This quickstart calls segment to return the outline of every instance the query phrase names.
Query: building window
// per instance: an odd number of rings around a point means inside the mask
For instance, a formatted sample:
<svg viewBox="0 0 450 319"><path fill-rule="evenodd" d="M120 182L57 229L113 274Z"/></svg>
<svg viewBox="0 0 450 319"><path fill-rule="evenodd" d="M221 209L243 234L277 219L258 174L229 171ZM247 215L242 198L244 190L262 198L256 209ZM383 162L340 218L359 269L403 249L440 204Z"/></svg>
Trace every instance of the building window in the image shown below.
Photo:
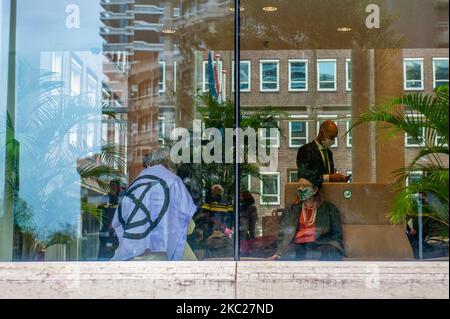
<svg viewBox="0 0 450 319"><path fill-rule="evenodd" d="M289 91L308 91L308 60L289 60Z"/></svg>
<svg viewBox="0 0 450 319"><path fill-rule="evenodd" d="M308 122L306 121L294 120L296 121L290 121L289 124L289 147L293 148L297 148L302 146L308 143L309 138L308 129Z"/></svg>
<svg viewBox="0 0 450 319"><path fill-rule="evenodd" d="M423 177L423 172L419 171L415 171L410 173L406 180L406 186L409 186L417 183L421 181Z"/></svg>
<svg viewBox="0 0 450 319"><path fill-rule="evenodd" d="M97 99L97 80L94 75L89 74L88 77L87 87L88 95L89 99L91 103L95 103Z"/></svg>
<svg viewBox="0 0 450 319"><path fill-rule="evenodd" d="M160 61L159 64L159 74L158 85L158 89L159 93L163 93L166 92L166 62L164 61Z"/></svg>
<svg viewBox="0 0 450 319"><path fill-rule="evenodd" d="M203 61L203 79L202 84L203 82L202 88L203 92L208 92L209 90L209 82L208 65L208 61ZM218 73L219 81L221 81L222 67L222 61L219 61L218 69ZM217 62L215 61L213 61L213 66L215 66Z"/></svg>
<svg viewBox="0 0 450 319"><path fill-rule="evenodd" d="M243 175L241 179L241 190L243 191L245 190L250 191L251 189L251 175Z"/></svg>
<svg viewBox="0 0 450 319"><path fill-rule="evenodd" d="M296 169L292 169L288 170L288 179L289 183L294 183L298 182L298 170Z"/></svg>
<svg viewBox="0 0 450 319"><path fill-rule="evenodd" d="M421 131L420 135L417 138L410 136L406 133L405 134L405 143L406 147L420 147L424 145L425 137L425 128L422 128Z"/></svg>
<svg viewBox="0 0 450 319"><path fill-rule="evenodd" d="M337 91L337 59L320 59L317 61L318 87L318 91Z"/></svg>
<svg viewBox="0 0 450 319"><path fill-rule="evenodd" d="M82 68L80 64L74 59L72 59L71 64L71 91L70 89L71 93L72 96L76 96L81 94L81 82Z"/></svg>
<svg viewBox="0 0 450 319"><path fill-rule="evenodd" d="M346 89L347 91L351 91L352 87L352 66L351 59L346 59Z"/></svg>
<svg viewBox="0 0 450 319"><path fill-rule="evenodd" d="M275 92L279 91L279 60L261 60L260 63L260 91L265 92Z"/></svg>
<svg viewBox="0 0 450 319"><path fill-rule="evenodd" d="M173 89L175 93L177 90L177 63L175 60L173 68L173 82L174 80Z"/></svg>
<svg viewBox="0 0 450 319"><path fill-rule="evenodd" d="M449 86L449 59L447 58L434 58L433 61L433 88L434 88L445 85Z"/></svg>
<svg viewBox="0 0 450 319"><path fill-rule="evenodd" d="M261 197L260 195L261 205L280 205L280 173L277 172L273 173L261 173L260 189Z"/></svg>
<svg viewBox="0 0 450 319"><path fill-rule="evenodd" d="M61 52L53 52L52 55L52 73L54 73L54 77L53 77L55 81L61 81L62 79L62 60L63 58Z"/></svg>
<svg viewBox="0 0 450 319"><path fill-rule="evenodd" d="M158 139L159 145L164 145L165 143L166 134L165 125L165 117L158 117Z"/></svg>
<svg viewBox="0 0 450 319"><path fill-rule="evenodd" d="M317 122L317 135L318 135L320 131L320 127L324 121L325 122L327 120L337 119L337 115L330 116L328 115L324 116L320 115L317 117L319 118ZM338 146L338 137L336 137L335 140L334 144L330 147L334 148L337 148ZM338 122L336 121L334 121L337 126L339 126Z"/></svg>
<svg viewBox="0 0 450 319"><path fill-rule="evenodd" d="M352 122L351 121L347 121L346 124L346 131L348 132L346 136L346 141L347 147L352 147L352 132L350 131L349 130L352 124Z"/></svg>
<svg viewBox="0 0 450 319"><path fill-rule="evenodd" d="M251 61L241 61L240 66L240 91L243 92L250 92L251 90ZM234 80L235 64L233 60L232 65L232 92L234 92L235 81Z"/></svg>
<svg viewBox="0 0 450 319"><path fill-rule="evenodd" d="M424 79L423 58L405 58L404 61L404 90L424 90Z"/></svg>

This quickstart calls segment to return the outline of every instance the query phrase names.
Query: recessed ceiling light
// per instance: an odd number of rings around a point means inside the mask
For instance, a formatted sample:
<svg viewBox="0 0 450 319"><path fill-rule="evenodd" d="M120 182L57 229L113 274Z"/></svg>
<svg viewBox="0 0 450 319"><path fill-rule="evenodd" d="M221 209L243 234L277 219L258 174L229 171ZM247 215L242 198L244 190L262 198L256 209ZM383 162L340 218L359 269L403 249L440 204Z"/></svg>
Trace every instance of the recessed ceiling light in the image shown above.
<svg viewBox="0 0 450 319"><path fill-rule="evenodd" d="M339 27L337 30L340 32L349 32L353 29L351 27L343 26L344 27Z"/></svg>
<svg viewBox="0 0 450 319"><path fill-rule="evenodd" d="M161 33L166 34L175 34L176 32L176 30L169 28L165 28L161 30Z"/></svg>
<svg viewBox="0 0 450 319"><path fill-rule="evenodd" d="M267 12L274 12L278 10L278 8L274 6L267 6L263 7L263 10Z"/></svg>
<svg viewBox="0 0 450 319"><path fill-rule="evenodd" d="M231 12L235 12L235 8L234 7L230 7L229 10ZM245 9L245 8L241 6L240 8L240 12L244 11Z"/></svg>

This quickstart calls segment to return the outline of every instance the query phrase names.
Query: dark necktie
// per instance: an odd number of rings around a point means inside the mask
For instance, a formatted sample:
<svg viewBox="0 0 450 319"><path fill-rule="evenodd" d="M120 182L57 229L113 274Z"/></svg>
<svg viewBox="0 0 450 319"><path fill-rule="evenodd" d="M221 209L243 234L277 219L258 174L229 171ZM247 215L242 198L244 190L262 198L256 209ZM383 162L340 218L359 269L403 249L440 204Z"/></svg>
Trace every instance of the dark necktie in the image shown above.
<svg viewBox="0 0 450 319"><path fill-rule="evenodd" d="M325 174L331 174L331 170L329 160L328 153L327 149L321 149L321 151L323 155L325 171L324 175Z"/></svg>

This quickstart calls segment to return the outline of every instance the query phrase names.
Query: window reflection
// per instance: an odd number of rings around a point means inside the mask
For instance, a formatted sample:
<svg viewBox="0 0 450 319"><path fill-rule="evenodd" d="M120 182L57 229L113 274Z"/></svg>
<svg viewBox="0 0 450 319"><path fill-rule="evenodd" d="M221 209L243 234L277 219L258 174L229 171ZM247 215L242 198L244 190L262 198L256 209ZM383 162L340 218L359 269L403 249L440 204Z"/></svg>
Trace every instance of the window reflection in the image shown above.
<svg viewBox="0 0 450 319"><path fill-rule="evenodd" d="M408 167L422 150L448 147L448 135L441 130L447 113L421 114L422 108L402 102L395 112L411 119L407 131L388 132L380 125L351 126L362 113L378 110L387 102L406 93L436 95L434 89L448 87L448 13L448 0L433 6L403 1L374 1L381 7L380 28L367 28L366 1L277 0L270 6L261 0L241 1L241 61L234 61L234 1L204 0L159 1L155 0L99 1L79 0L80 26L66 25L65 2L54 0L18 0L16 29L8 30L9 8L4 0L0 5L0 45L2 53L0 67L0 129L0 188L3 205L0 216L0 259L20 261L119 260L209 260L241 258L266 259L285 252L294 259L408 259L418 255L416 209L420 204L428 212L438 212L441 227L449 217L441 212L449 203L434 194L419 202L419 188L409 188L416 193L404 206L408 214L395 217L396 228L385 217L395 199L387 187L395 182L392 173ZM248 160L241 164L240 198L235 198L233 148L224 142L216 149L210 143L225 136L226 130L234 127L234 94L239 94L243 129L253 128L255 141L276 160L264 164L259 153L257 162L250 162L250 146L242 149ZM429 163L441 174L448 173L448 157L441 153L419 161L412 173L402 177L402 185L418 187L434 174L427 171ZM9 83L8 34L17 37L15 66L15 83ZM304 208L299 178L317 188ZM436 232L432 220L426 220L429 238L447 240ZM235 256L234 238L239 235L241 256ZM440 248L433 251L430 240L430 256L445 255ZM166 216L165 212L166 186L171 198ZM368 238L375 238L379 245L371 251ZM418 118L435 123L426 129ZM289 245L280 246L280 238L289 238ZM316 144L317 151L298 152ZM234 92L237 75L240 80L239 92ZM394 14L408 10L408 18ZM189 149L188 157L182 157L182 149ZM322 251L322 240L331 246ZM264 129L277 127L274 135ZM324 122L335 130L323 130ZM176 128L184 130L174 138ZM409 21L419 21L414 29ZM155 224L148 234L145 227ZM312 177L309 170L321 172ZM170 153L178 145L180 152Z"/></svg>

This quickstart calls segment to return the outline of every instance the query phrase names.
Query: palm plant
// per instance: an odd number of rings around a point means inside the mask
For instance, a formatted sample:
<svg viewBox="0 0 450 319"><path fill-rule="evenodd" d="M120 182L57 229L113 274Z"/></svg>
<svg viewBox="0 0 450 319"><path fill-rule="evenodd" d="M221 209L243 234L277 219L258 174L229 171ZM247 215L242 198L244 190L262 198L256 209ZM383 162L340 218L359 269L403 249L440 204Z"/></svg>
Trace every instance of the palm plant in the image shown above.
<svg viewBox="0 0 450 319"><path fill-rule="evenodd" d="M85 139L70 143L70 135L77 126L102 121L102 106L86 95L72 96L64 95L62 90L64 83L54 80L54 74L40 70L39 80L22 83L16 106L16 113L20 111L20 117L12 121L9 113L2 122L4 126L0 131L0 135L5 135L5 145L0 151L0 156L7 159L5 163L6 177L5 197L13 203L13 210L16 233L27 238L27 243L22 251L23 258L32 259L36 256L38 250L55 243L66 244L76 236L80 218L82 212L92 215L97 219L101 219L101 212L94 203L80 199L80 189L93 189L99 193L105 193L109 191L108 179L120 177L126 164L124 149L116 145L88 145ZM23 65L18 70L28 72ZM27 77L19 74L19 80Z"/></svg>
<svg viewBox="0 0 450 319"><path fill-rule="evenodd" d="M407 219L417 217L421 207L424 216L441 224L440 235L448 238L449 214L449 170L448 166L449 144L449 86L441 86L436 89L433 95L418 93L405 95L395 99L388 104L379 108L370 110L362 114L353 120L352 128L361 124L371 122L383 122L391 125L391 134L402 132L406 133L409 137L418 141L420 145L420 149L417 155L409 165L395 172L397 179L393 185L396 195L395 201L390 214L390 218L393 223L404 223ZM423 176L420 180L405 186L405 180L419 172ZM396 110L399 105L405 106L405 111L402 115ZM423 197L427 198L422 204L418 199Z"/></svg>
<svg viewBox="0 0 450 319"><path fill-rule="evenodd" d="M226 163L224 159L221 163L208 163L194 164L190 165L191 171L191 177L196 185L201 185L200 189L209 190L213 184L220 184L224 188L227 199L231 201L234 193L235 173L235 168L233 163ZM197 110L205 129L212 128L216 128L224 132L228 128L233 128L235 123L235 107L233 102L229 100L222 103L218 102L215 98L208 94L202 96L198 96ZM273 128L280 129L278 124L279 118L283 113L269 106L261 108L257 111L253 112L241 112L241 129L253 128L256 132L261 128ZM245 176L252 176L257 178L261 178L259 163L249 163L246 161L240 165L240 175L241 179ZM234 150L226 149L224 144L222 152L224 157L226 153ZM245 158L248 151L248 147L244 146Z"/></svg>

